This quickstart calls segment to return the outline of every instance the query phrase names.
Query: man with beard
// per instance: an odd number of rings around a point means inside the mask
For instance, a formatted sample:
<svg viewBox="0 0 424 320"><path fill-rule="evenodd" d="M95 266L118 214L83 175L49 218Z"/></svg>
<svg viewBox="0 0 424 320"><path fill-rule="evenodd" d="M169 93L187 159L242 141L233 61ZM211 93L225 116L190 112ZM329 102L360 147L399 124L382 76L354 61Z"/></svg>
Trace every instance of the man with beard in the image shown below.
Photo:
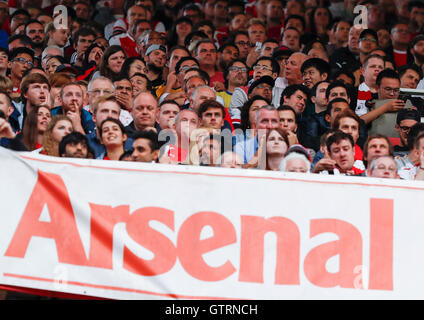
<svg viewBox="0 0 424 320"><path fill-rule="evenodd" d="M44 28L42 24L42 23L37 20L31 20L26 23L25 28L24 30L26 35L31 39L32 43L31 47L34 51L34 56L41 59L41 55L44 48L44 43L45 37Z"/></svg>
<svg viewBox="0 0 424 320"><path fill-rule="evenodd" d="M152 83L152 86L154 93L158 87L164 84L163 75L163 69L165 65L166 61L166 50L165 46L155 44L150 46L149 46L144 57L148 71L147 76Z"/></svg>
<svg viewBox="0 0 424 320"><path fill-rule="evenodd" d="M60 99L63 105L52 109L52 116L59 114L63 114L68 116L71 120L73 125L74 130L82 133L83 134L88 134L95 130L95 124L93 121L91 113L83 108L83 90L79 84L75 82L70 83L66 84L61 88L60 95Z"/></svg>
<svg viewBox="0 0 424 320"><path fill-rule="evenodd" d="M87 137L79 132L72 132L67 135L63 137L63 138L59 144L59 153L60 157L77 158L89 158L90 154L92 156L93 154L89 146Z"/></svg>

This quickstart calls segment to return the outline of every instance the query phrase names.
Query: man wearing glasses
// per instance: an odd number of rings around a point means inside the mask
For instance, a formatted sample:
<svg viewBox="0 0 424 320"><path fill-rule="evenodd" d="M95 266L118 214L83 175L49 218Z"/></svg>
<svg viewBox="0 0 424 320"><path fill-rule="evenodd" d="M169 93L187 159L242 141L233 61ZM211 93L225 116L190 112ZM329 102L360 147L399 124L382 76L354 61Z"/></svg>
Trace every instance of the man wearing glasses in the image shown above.
<svg viewBox="0 0 424 320"><path fill-rule="evenodd" d="M248 69L245 63L241 60L235 60L229 63L228 68L224 71L225 87L225 91L217 92L217 95L222 97L224 99L225 107L228 108L231 100L232 95L236 87L242 87L246 85L248 76Z"/></svg>
<svg viewBox="0 0 424 320"><path fill-rule="evenodd" d="M10 78L13 84L12 98L20 96L20 86L24 73L28 70L33 68L34 53L32 49L22 47L12 50L9 54L9 62L8 66L10 70Z"/></svg>
<svg viewBox="0 0 424 320"><path fill-rule="evenodd" d="M370 29L365 29L360 33L358 45L359 49L359 58L361 63L363 63L366 57L369 55L371 51L377 48L378 44L378 38L377 34L374 30Z"/></svg>
<svg viewBox="0 0 424 320"><path fill-rule="evenodd" d="M394 148L395 156L400 156L402 157L409 154L409 149L407 141L407 136L411 129L415 124L420 122L420 116L419 111L411 108L405 108L400 110L397 114L395 127L397 132L399 133L400 141L399 145L395 145Z"/></svg>
<svg viewBox="0 0 424 320"><path fill-rule="evenodd" d="M378 96L378 100L389 100L389 101L376 108L370 110L361 116L367 125L384 114L388 112L397 112L405 107L405 102L401 99L399 99L400 86L400 82L399 75L393 70L389 69L385 69L379 73L376 80L376 84ZM359 100L359 94L358 97Z"/></svg>

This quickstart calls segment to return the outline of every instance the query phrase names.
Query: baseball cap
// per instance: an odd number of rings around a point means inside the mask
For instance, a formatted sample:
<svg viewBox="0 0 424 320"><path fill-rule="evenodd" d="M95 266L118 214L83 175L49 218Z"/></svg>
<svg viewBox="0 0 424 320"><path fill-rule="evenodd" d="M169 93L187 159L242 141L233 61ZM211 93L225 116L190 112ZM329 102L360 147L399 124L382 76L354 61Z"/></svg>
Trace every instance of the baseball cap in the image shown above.
<svg viewBox="0 0 424 320"><path fill-rule="evenodd" d="M291 146L290 146L286 154L286 156L291 153L299 153L305 155L307 159L311 162L312 161L311 158L309 151L306 148L299 144L295 144Z"/></svg>
<svg viewBox="0 0 424 320"><path fill-rule="evenodd" d="M398 111L396 119L396 123L398 124L403 120L408 120L406 119L415 120L418 122L421 120L419 111L415 109L409 108L405 108Z"/></svg>
<svg viewBox="0 0 424 320"><path fill-rule="evenodd" d="M251 84L248 90L248 94L250 94L254 89L255 88L259 85L264 83L268 84L272 87L274 86L275 80L270 76L263 76L255 81Z"/></svg>
<svg viewBox="0 0 424 320"><path fill-rule="evenodd" d="M62 64L57 67L55 71L56 73L61 72L65 72L72 73L76 75L79 73L78 70L73 67L69 64Z"/></svg>
<svg viewBox="0 0 424 320"><path fill-rule="evenodd" d="M360 42L366 35L371 35L377 42L378 40L378 36L376 31L372 29L367 29L363 30L360 34L359 39Z"/></svg>
<svg viewBox="0 0 424 320"><path fill-rule="evenodd" d="M424 34L418 34L418 35L414 37L411 43L411 47L416 46L414 45L420 41L424 40Z"/></svg>
<svg viewBox="0 0 424 320"><path fill-rule="evenodd" d="M154 44L150 45L146 51L145 55L148 56L152 51L156 50L160 50L164 52L165 53L166 53L166 49L165 46L157 44Z"/></svg>
<svg viewBox="0 0 424 320"><path fill-rule="evenodd" d="M283 55L284 56L290 56L290 55L295 52L289 48L285 46L281 46L274 48L272 55L272 58L275 59L275 58Z"/></svg>

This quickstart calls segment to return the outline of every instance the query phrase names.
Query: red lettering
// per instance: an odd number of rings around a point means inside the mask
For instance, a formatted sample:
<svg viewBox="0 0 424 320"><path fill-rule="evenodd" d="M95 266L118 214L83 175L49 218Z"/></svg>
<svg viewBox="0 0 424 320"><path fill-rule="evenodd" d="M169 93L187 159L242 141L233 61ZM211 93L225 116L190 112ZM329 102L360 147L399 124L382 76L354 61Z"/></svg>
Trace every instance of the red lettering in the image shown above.
<svg viewBox="0 0 424 320"><path fill-rule="evenodd" d="M188 218L181 226L178 236L178 254L181 264L188 273L199 280L208 281L219 281L224 279L233 274L236 270L229 260L222 265L218 267L212 267L207 264L202 257L203 254L234 243L236 242L236 235L235 230L231 222L221 214L210 212L199 212ZM213 236L207 239L200 240L200 234L205 226L210 226L213 230Z"/></svg>
<svg viewBox="0 0 424 320"><path fill-rule="evenodd" d="M253 216L241 216L241 247L240 260L239 281L263 283L264 244L264 238L266 233L273 232L277 235L277 259L275 277L275 284L299 284L300 246L300 233L296 224L292 221L286 218L280 217L265 218Z"/></svg>
<svg viewBox="0 0 424 320"><path fill-rule="evenodd" d="M167 237L155 230L149 227L149 221L158 221L162 223L172 230L174 230L174 212L162 208L150 207L145 208L139 209L132 213L126 225L127 232L132 239L147 249L154 253L154 258L150 260L141 259L131 252L128 248L124 247L123 265L125 269L137 274L145 276L153 276L165 273L172 269L176 261L177 257L176 249L172 242Z"/></svg>
<svg viewBox="0 0 424 320"><path fill-rule="evenodd" d="M370 219L370 264L369 285L369 289L382 290L393 290L393 223L394 201L391 199L370 199L370 210L371 214Z"/></svg>
<svg viewBox="0 0 424 320"><path fill-rule="evenodd" d="M113 245L113 230L115 225L120 222L125 222L129 217L129 206L120 206L113 208L109 206L105 206L93 204L90 203L91 213L90 251L89 260L90 266L109 269L112 269L113 263L112 259Z"/></svg>
<svg viewBox="0 0 424 320"><path fill-rule="evenodd" d="M77 265L87 265L87 260L81 240L78 232L72 207L66 187L61 177L55 174L43 172L39 170L37 181L13 238L5 254L6 256L23 258L26 253L30 240L35 236L46 238L54 239L56 245L58 258L59 262ZM50 222L38 221L45 205L47 206L50 216Z"/></svg>
<svg viewBox="0 0 424 320"><path fill-rule="evenodd" d="M339 240L334 241L320 245L310 251L304 261L304 272L310 282L317 286L328 288L338 286L345 288L354 288L354 282L356 275L354 272L355 267L362 264L362 238L359 230L349 223L335 219L317 219L311 221L310 228L310 238L322 233L331 232L338 235ZM336 273L329 273L326 268L327 259L339 254L339 271Z"/></svg>

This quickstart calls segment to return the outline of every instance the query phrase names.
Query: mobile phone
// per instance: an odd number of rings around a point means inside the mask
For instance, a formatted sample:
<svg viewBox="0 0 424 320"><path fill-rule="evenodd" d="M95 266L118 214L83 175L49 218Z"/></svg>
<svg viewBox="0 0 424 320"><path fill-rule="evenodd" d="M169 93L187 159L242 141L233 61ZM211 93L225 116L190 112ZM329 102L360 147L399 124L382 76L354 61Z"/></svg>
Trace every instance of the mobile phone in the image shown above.
<svg viewBox="0 0 424 320"><path fill-rule="evenodd" d="M260 42L256 42L256 51L260 51L262 46L262 43Z"/></svg>

